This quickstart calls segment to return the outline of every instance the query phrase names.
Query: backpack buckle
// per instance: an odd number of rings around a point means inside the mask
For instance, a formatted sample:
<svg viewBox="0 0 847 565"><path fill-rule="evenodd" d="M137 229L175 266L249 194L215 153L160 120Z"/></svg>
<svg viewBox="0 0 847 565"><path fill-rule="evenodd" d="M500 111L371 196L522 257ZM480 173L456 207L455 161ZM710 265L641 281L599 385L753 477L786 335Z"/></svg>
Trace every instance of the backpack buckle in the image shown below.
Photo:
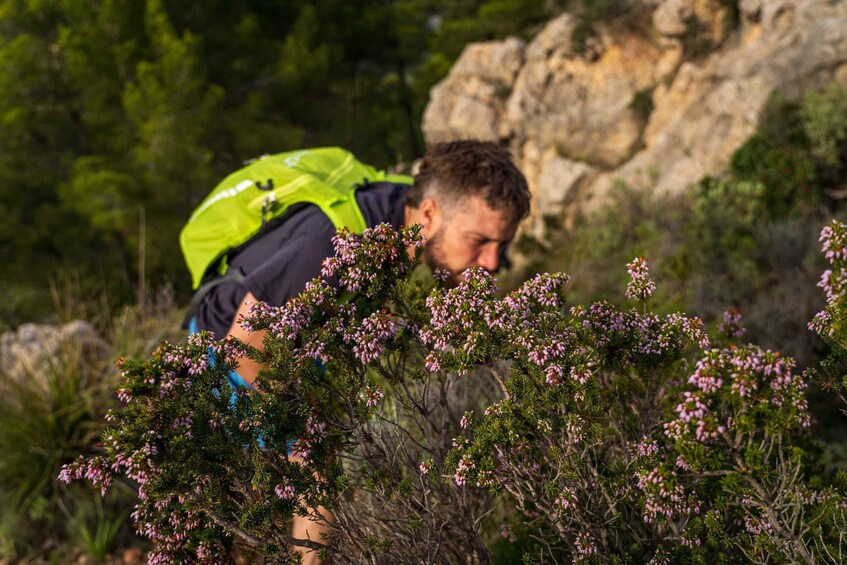
<svg viewBox="0 0 847 565"><path fill-rule="evenodd" d="M269 213L275 208L278 203L278 201L275 193L271 192L264 198L261 211L261 224L263 228L266 225Z"/></svg>

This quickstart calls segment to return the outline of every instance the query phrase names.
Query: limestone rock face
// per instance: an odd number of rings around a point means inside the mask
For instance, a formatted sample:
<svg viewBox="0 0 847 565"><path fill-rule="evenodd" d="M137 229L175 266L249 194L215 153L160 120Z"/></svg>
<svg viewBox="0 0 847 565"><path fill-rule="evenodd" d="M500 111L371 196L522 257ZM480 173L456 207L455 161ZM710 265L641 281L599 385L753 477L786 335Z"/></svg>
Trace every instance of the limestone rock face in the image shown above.
<svg viewBox="0 0 847 565"><path fill-rule="evenodd" d="M651 41L634 34L619 37L616 42L601 46L596 53L596 61L572 56L569 48L572 26L569 15L553 22L527 49L529 56L519 75L507 104L508 128L513 137L534 139L546 146L554 148L569 158L605 167L613 167L625 162L637 148L646 118L640 114L635 102L638 96L649 96L656 83L674 69L680 51L674 45L658 46ZM566 48L555 48L554 37L558 37Z"/></svg>
<svg viewBox="0 0 847 565"><path fill-rule="evenodd" d="M35 385L46 389L49 372L64 370L69 362L91 365L101 364L108 360L110 349L108 344L89 323L78 320L59 326L35 324L22 324L16 332L5 332L0 335L0 374L15 381L32 380L36 381Z"/></svg>
<svg viewBox="0 0 847 565"><path fill-rule="evenodd" d="M516 39L468 46L448 77L434 88L422 125L427 142L473 137L500 142L508 146L530 182L534 200L534 219L524 229L536 232L541 215L567 213L599 203L617 178L633 186L652 186L660 193L678 193L704 176L722 174L736 150L755 132L764 106L773 92L795 97L835 80L847 88L847 3L824 0L740 0L734 13L720 0L631 0L631 16L626 22L603 26L583 51L575 51L573 41L574 19L568 14L554 19L527 45ZM712 48L693 53L691 40L694 32Z"/></svg>
<svg viewBox="0 0 847 565"><path fill-rule="evenodd" d="M584 163L567 159L562 157L552 150L548 150L541 157L541 162L539 172L536 178L537 190L536 207L542 214L546 211L554 212L565 208L579 197L580 190L591 182L597 174L596 169Z"/></svg>
<svg viewBox="0 0 847 565"><path fill-rule="evenodd" d="M432 90L429 103L424 113L422 129L427 140L431 143L461 138L474 138L491 141L496 141L508 134L501 130L506 98L511 91L518 72L523 65L525 45L523 41L513 38L502 42L491 42L471 44L467 47L451 70L448 77Z"/></svg>

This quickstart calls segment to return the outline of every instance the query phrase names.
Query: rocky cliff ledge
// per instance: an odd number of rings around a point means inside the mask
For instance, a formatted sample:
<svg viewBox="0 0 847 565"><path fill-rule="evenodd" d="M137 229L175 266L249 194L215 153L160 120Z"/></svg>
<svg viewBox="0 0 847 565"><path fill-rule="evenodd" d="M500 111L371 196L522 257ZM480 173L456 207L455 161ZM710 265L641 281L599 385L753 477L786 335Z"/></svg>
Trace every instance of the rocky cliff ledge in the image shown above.
<svg viewBox="0 0 847 565"><path fill-rule="evenodd" d="M468 45L446 79L434 87L422 124L428 143L470 137L498 141L509 146L529 180L534 196L534 218L526 227L530 233L541 234L540 216L586 209L601 201L616 178L637 187L653 186L658 193L676 193L705 176L724 172L734 151L756 130L763 108L772 92L795 96L834 81L847 88L847 0L631 0L624 16L596 26L596 35L583 45L574 45L575 18L567 13L552 21L528 44L517 39Z"/></svg>

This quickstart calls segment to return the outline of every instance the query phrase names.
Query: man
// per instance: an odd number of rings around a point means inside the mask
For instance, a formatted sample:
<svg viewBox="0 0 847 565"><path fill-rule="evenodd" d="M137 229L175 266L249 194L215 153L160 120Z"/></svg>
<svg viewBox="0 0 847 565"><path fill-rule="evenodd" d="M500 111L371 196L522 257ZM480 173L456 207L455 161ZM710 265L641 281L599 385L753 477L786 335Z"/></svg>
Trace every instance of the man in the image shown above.
<svg viewBox="0 0 847 565"><path fill-rule="evenodd" d="M385 221L396 227L420 224L425 238L424 260L430 267L448 270L454 283L466 268L477 266L493 272L498 269L501 250L513 239L518 224L529 212L529 192L525 178L511 161L509 153L491 142L457 141L435 145L425 154L412 186L383 182L373 183L356 190L356 201L369 228ZM320 274L322 259L334 255L332 238L336 230L331 221L315 206L307 206L292 215L281 224L252 242L229 261L230 269L239 267L245 275L243 280L226 280L209 291L200 304L197 314L198 328L214 331L217 336L233 336L256 347L262 348L264 332L247 333L238 322L258 300L277 306L299 293L307 282ZM317 539L323 528L305 518L295 517L293 536ZM254 360L240 359L237 373L248 387L254 382L260 367ZM313 552L304 556L304 562L317 559Z"/></svg>
<svg viewBox="0 0 847 565"><path fill-rule="evenodd" d="M501 249L513 239L518 224L529 212L529 192L525 178L512 162L508 152L492 143L467 140L438 144L426 152L412 186L383 182L373 183L358 190L355 198L369 228L386 221L396 227L420 224L425 241L423 260L431 267L445 269L451 273L454 283L468 267L478 266L493 272L498 269ZM250 306L260 300L278 306L299 293L309 281L320 274L322 259L335 254L331 240L337 229L316 206L307 206L253 242L230 260L230 268L239 268L246 274L243 280L227 280L210 290L199 305L197 320L199 329L211 330L219 337L231 335L260 348L264 337L261 332L247 333L240 327L239 319L248 313ZM242 360L238 372L248 386L255 380L260 366L249 360Z"/></svg>

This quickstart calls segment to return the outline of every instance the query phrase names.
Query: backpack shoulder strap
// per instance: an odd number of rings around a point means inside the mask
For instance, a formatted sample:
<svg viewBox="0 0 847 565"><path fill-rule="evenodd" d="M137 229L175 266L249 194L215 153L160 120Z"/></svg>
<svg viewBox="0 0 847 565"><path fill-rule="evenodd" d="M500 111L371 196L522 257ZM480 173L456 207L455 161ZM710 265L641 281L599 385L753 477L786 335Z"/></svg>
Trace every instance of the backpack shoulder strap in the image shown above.
<svg viewBox="0 0 847 565"><path fill-rule="evenodd" d="M213 278L200 286L195 292L186 310L185 316L181 325L181 329L188 330L192 321L196 316L199 310L200 305L205 297L212 289L225 282L233 281L240 282L247 278L241 269L234 269L230 268L224 275Z"/></svg>

